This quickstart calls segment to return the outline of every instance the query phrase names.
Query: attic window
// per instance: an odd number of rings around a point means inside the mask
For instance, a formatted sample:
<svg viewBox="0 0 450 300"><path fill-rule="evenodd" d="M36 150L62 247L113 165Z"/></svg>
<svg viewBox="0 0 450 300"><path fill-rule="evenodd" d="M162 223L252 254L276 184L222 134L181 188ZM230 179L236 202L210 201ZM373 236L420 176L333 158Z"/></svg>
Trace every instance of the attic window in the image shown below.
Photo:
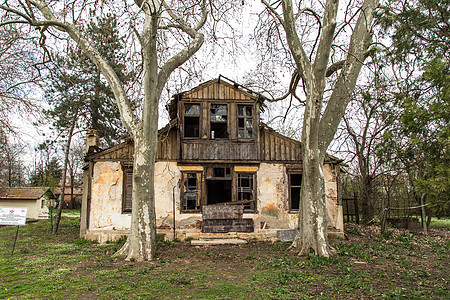
<svg viewBox="0 0 450 300"><path fill-rule="evenodd" d="M227 121L228 121L227 114L227 105L225 104L211 104L210 111L210 123L211 139L224 138L228 138Z"/></svg>
<svg viewBox="0 0 450 300"><path fill-rule="evenodd" d="M200 119L200 105L198 104L185 104L184 107L185 108L184 115L184 137L199 137Z"/></svg>
<svg viewBox="0 0 450 300"><path fill-rule="evenodd" d="M238 138L243 139L249 139L253 137L252 114L252 106L242 105L238 105Z"/></svg>

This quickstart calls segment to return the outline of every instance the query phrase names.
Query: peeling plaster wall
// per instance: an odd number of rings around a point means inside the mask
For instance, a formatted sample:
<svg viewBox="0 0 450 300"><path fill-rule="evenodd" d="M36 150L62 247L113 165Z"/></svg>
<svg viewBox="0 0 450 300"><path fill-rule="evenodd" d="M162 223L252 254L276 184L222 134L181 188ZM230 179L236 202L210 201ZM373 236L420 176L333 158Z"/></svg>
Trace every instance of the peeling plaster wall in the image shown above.
<svg viewBox="0 0 450 300"><path fill-rule="evenodd" d="M325 164L323 170L325 182L326 203L328 216L328 226L337 230L343 232L343 224L342 207L339 203L338 194L337 170L338 166L335 165Z"/></svg>
<svg viewBox="0 0 450 300"><path fill-rule="evenodd" d="M92 183L90 218L90 231L99 230L126 230L130 228L131 214L122 214L123 173L119 162L98 162L94 164Z"/></svg>
<svg viewBox="0 0 450 300"><path fill-rule="evenodd" d="M119 162L96 162L94 166L92 182L92 193L90 215L90 228L85 238L97 239L102 242L111 239L115 239L126 233L130 228L131 214L122 214L123 173ZM296 229L298 214L288 212L288 181L285 164L261 163L258 169L256 177L257 193L257 213L245 213L243 218L253 218L255 225L255 236L267 237L269 233L276 237L276 230L283 229ZM174 222L177 233L175 237L182 238L189 236L195 237L201 230L200 223L202 219L201 213L180 213L180 194L182 174L180 170L201 170L203 166L178 166L176 162L156 162L155 167L156 224L159 233L165 233L169 238L173 238ZM335 166L325 164L324 171L326 188L327 206L329 217L329 226L342 231L343 225L342 218L339 217L338 197ZM205 175L201 179L205 181Z"/></svg>
<svg viewBox="0 0 450 300"><path fill-rule="evenodd" d="M289 213L288 198L289 193L288 188L288 181L286 167L282 164L275 164L261 163L257 174L258 215L253 215L257 228L254 230L267 229L294 229L297 227L298 217L296 213ZM328 216L328 226L332 229L343 231L342 207L338 204L338 186L337 182L336 165L325 164L323 169L325 181L326 201Z"/></svg>
<svg viewBox="0 0 450 300"><path fill-rule="evenodd" d="M156 216L156 228L164 228L168 229L173 228L174 217L173 206L175 199L175 207L177 212L179 209L179 186L181 178L181 173L176 163L177 162L157 162L155 165L155 196L156 202L155 206ZM174 218L179 218L177 213Z"/></svg>
<svg viewBox="0 0 450 300"><path fill-rule="evenodd" d="M288 190L287 183L288 181L284 164L279 164L261 163L257 175L257 195L258 201L257 205L258 209L258 214L254 216L255 222L255 231L267 229L291 229L295 228L295 224L293 216L294 214L288 214L287 200Z"/></svg>

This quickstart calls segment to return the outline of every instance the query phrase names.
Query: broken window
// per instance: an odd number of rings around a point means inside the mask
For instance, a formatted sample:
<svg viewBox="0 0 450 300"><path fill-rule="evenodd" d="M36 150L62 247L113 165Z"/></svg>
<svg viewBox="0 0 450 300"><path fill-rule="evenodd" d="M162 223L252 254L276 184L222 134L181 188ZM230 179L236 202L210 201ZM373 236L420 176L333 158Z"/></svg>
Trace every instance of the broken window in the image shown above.
<svg viewBox="0 0 450 300"><path fill-rule="evenodd" d="M197 137L197 139L200 135L199 131L200 125L200 105L198 104L185 104L184 107L185 108L184 115L184 137Z"/></svg>
<svg viewBox="0 0 450 300"><path fill-rule="evenodd" d="M210 123L211 139L222 138L228 138L227 121L228 123L227 112L227 105L225 104L211 104L210 111Z"/></svg>
<svg viewBox="0 0 450 300"><path fill-rule="evenodd" d="M252 106L244 105L238 105L238 138L243 139L249 139L253 137L253 126L252 119L253 121L252 112Z"/></svg>
<svg viewBox="0 0 450 300"><path fill-rule="evenodd" d="M131 212L132 210L132 194L133 180L133 176L132 169L131 168L127 168L122 171L124 171L123 176L123 186L122 207L122 212Z"/></svg>
<svg viewBox="0 0 450 300"><path fill-rule="evenodd" d="M244 211L254 212L256 208L255 203L255 196L254 187L255 189L254 180L254 174L250 173L238 173L238 192L237 201L241 202L244 206Z"/></svg>
<svg viewBox="0 0 450 300"><path fill-rule="evenodd" d="M298 211L300 206L300 195L302 180L302 174L300 173L290 173L289 176L289 210L292 211Z"/></svg>
<svg viewBox="0 0 450 300"><path fill-rule="evenodd" d="M183 173L184 185L183 183L182 206L182 211L195 211L200 209L201 189L201 173Z"/></svg>

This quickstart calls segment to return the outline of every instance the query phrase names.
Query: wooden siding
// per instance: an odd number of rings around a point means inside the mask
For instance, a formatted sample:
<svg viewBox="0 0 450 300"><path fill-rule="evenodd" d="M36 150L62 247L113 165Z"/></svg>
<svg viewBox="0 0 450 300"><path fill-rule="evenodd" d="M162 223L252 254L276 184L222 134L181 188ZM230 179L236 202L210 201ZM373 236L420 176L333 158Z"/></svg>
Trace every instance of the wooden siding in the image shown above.
<svg viewBox="0 0 450 300"><path fill-rule="evenodd" d="M158 139L157 160L176 160L178 156L177 153L177 132L176 128L170 129L167 133L159 134Z"/></svg>
<svg viewBox="0 0 450 300"><path fill-rule="evenodd" d="M109 160L128 161L133 159L134 153L134 145L132 141L129 141L121 144L87 156L88 159L101 160ZM177 160L177 133L175 128L172 129L158 136L158 143L156 159L159 160L172 161Z"/></svg>
<svg viewBox="0 0 450 300"><path fill-rule="evenodd" d="M180 144L182 157L178 158L177 135L178 131L175 126L166 132L159 135L157 155L157 160L188 162L202 162L221 161L240 162L251 161L255 162L259 161L264 162L280 162L301 163L301 153L300 142L284 136L265 126L260 128L260 145L254 142L233 141L227 140L199 140L185 141ZM132 142L128 142L119 145L88 156L89 158L103 160L132 160L134 151L134 146Z"/></svg>
<svg viewBox="0 0 450 300"><path fill-rule="evenodd" d="M170 121L168 125L159 131L156 160L175 161L180 163L223 162L229 163L260 162L270 162L301 163L301 155L300 142L282 135L260 122L261 96L236 84L230 83L219 78L204 83L191 90L176 95L170 105L172 117L177 117ZM228 138L212 138L211 133L211 122L210 118L211 104L227 104L227 126ZM87 156L92 159L119 160L132 160L134 151L133 142L128 142ZM248 139L238 139L238 118L237 113L238 105L252 105L252 113L253 137ZM184 112L186 103L200 104L199 111L198 136L193 136L184 137Z"/></svg>
<svg viewBox="0 0 450 300"><path fill-rule="evenodd" d="M212 80L197 87L189 91L182 93L182 99L185 100L207 99L212 100L252 100L254 101L258 99L258 95L254 95L239 88L227 82L218 80Z"/></svg>
<svg viewBox="0 0 450 300"><path fill-rule="evenodd" d="M300 142L284 136L264 126L261 130L261 161L271 161L294 162L301 162L301 153Z"/></svg>
<svg viewBox="0 0 450 300"><path fill-rule="evenodd" d="M186 141L182 143L182 161L255 161L259 161L258 148L254 143L236 142L232 142L228 140L222 141L209 140L207 141L192 141L188 142Z"/></svg>

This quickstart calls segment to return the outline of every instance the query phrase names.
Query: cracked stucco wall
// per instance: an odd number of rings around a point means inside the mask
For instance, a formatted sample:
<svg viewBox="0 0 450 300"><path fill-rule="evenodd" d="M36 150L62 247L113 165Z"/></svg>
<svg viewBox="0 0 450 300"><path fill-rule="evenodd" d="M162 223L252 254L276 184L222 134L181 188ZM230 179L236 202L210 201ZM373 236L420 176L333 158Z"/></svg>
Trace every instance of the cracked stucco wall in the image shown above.
<svg viewBox="0 0 450 300"><path fill-rule="evenodd" d="M123 173L119 162L96 162L94 166L90 215L90 223L89 234L103 235L97 240L114 239L114 235L120 235L126 233L130 226L131 215L127 213L122 213ZM244 218L253 218L255 223L255 233L274 231L278 229L295 229L297 225L297 214L288 212L288 181L285 164L261 163L257 171L256 181L257 205L257 213L251 214L245 213ZM171 234L174 224L174 203L175 205L175 227L179 233L198 233L200 229L201 213L180 213L180 193L181 171L192 168L201 170L201 166L191 167L178 166L176 162L156 162L155 169L156 223L159 232ZM324 171L329 221L329 227L342 231L343 229L342 213L339 209L335 165L324 165ZM205 176L201 177L205 180Z"/></svg>

